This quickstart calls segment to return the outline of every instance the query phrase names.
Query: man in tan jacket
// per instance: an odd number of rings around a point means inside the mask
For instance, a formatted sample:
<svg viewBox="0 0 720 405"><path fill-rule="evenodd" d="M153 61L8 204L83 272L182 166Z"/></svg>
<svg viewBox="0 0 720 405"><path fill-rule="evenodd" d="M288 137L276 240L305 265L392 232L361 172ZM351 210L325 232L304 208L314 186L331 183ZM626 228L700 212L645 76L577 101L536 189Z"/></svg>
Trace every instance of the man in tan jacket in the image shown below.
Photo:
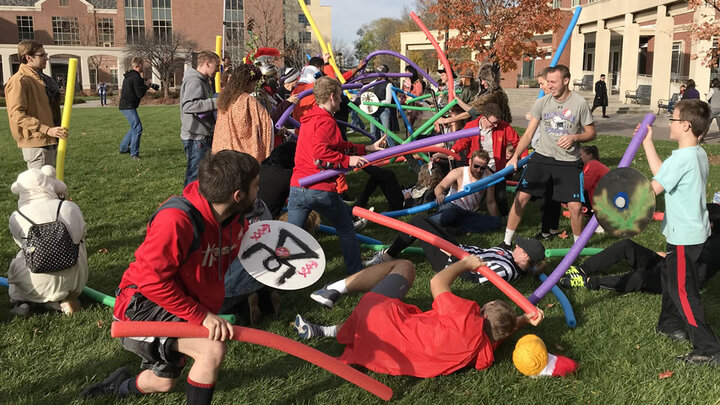
<svg viewBox="0 0 720 405"><path fill-rule="evenodd" d="M25 40L18 44L18 56L21 62L19 69L6 83L5 92L10 129L18 147L22 149L23 156L28 168L40 168L44 165L55 165L58 139L67 139L67 130L60 126L59 88L53 79L43 74L42 70L46 68L48 56L42 45L35 41Z"/></svg>

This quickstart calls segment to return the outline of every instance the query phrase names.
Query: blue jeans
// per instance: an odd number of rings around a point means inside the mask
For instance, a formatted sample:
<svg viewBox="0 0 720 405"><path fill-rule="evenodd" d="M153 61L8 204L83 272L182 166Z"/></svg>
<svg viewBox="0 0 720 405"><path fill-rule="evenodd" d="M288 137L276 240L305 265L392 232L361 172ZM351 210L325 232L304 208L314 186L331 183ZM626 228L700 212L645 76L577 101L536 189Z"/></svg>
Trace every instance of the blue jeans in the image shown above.
<svg viewBox="0 0 720 405"><path fill-rule="evenodd" d="M362 269L360 247L353 224L352 217L349 207L345 204L339 194L332 192L296 187L291 187L288 204L288 222L302 228L313 209L331 221L332 225L336 228L339 238L347 272L352 274Z"/></svg>
<svg viewBox="0 0 720 405"><path fill-rule="evenodd" d="M364 130L366 130L365 124L364 123L360 118L358 113L354 110L352 110L350 115L351 119L350 123Z"/></svg>
<svg viewBox="0 0 720 405"><path fill-rule="evenodd" d="M105 106L107 104L106 99L106 93L101 93L99 94L101 105L101 106Z"/></svg>
<svg viewBox="0 0 720 405"><path fill-rule="evenodd" d="M498 229L501 224L499 217L487 215L483 215L472 212L451 203L441 205L437 213L430 217L430 219L446 227L453 227L466 232L471 232L475 233L488 231Z"/></svg>
<svg viewBox="0 0 720 405"><path fill-rule="evenodd" d="M372 116L378 121L387 129L389 130L390 122L390 115L391 113L390 108L380 107ZM378 139L384 134L381 129L373 124L370 124L370 133ZM396 142L392 138L388 136L387 140L388 144L388 147L395 146Z"/></svg>
<svg viewBox="0 0 720 405"><path fill-rule="evenodd" d="M207 137L200 140L182 140L187 159L187 165L184 186L196 180L197 179L198 167L200 162L204 157L207 152L211 150L212 144L212 138L207 138Z"/></svg>
<svg viewBox="0 0 720 405"><path fill-rule="evenodd" d="M225 275L225 298L220 313L226 313L232 309L251 294L261 289L265 286L252 277L244 268L240 262L239 258L235 258Z"/></svg>
<svg viewBox="0 0 720 405"><path fill-rule="evenodd" d="M120 110L125 116L130 125L130 129L126 134L120 144L120 153L129 153L133 156L139 156L139 152L140 140L143 130L142 124L138 115L136 109L129 109L127 110Z"/></svg>

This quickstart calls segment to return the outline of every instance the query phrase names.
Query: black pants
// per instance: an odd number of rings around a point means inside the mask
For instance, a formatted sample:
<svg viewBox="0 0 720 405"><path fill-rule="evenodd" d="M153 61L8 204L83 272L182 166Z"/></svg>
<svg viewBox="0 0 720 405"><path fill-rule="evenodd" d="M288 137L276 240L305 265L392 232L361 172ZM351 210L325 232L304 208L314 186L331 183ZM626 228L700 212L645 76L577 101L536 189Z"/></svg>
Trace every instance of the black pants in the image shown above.
<svg viewBox="0 0 720 405"><path fill-rule="evenodd" d="M401 187L393 171L375 166L369 166L363 169L370 177L367 182L362 192L358 198L355 205L361 207L366 208L370 197L379 186L386 198L391 211L400 210L404 208L404 198Z"/></svg>
<svg viewBox="0 0 720 405"><path fill-rule="evenodd" d="M602 109L602 115L604 116L608 115L606 113L606 105L593 105L592 110L591 108L591 112L592 114L597 107L601 107Z"/></svg>
<svg viewBox="0 0 720 405"><path fill-rule="evenodd" d="M667 243L666 265L662 274L662 307L657 326L660 331L672 332L679 329L685 329L688 333L693 346L692 354L705 355L720 354L720 342L706 321L699 290L701 286L698 277L698 267L700 255L703 245L674 245Z"/></svg>
<svg viewBox="0 0 720 405"><path fill-rule="evenodd" d="M433 221L424 213L415 216L410 220L409 224L438 236L454 244L458 244L455 238L451 235L439 224ZM419 241L421 246L434 271L438 272L444 269L449 264L449 258L453 262L457 261L458 259L448 255L433 245L423 241ZM407 234L399 234L385 253L392 257L397 257L403 250L411 245L417 238Z"/></svg>
<svg viewBox="0 0 720 405"><path fill-rule="evenodd" d="M292 170L279 165L262 164L260 172L259 187L258 197L265 202L273 217L277 219L286 203L289 194L290 186L290 182L292 175Z"/></svg>
<svg viewBox="0 0 720 405"><path fill-rule="evenodd" d="M659 295L662 291L661 282L661 274L665 259L655 252L628 239L624 239L613 244L597 254L586 259L582 265L582 269L588 274L600 273L612 266L624 261L634 270L625 274L599 277L590 275L587 286L590 289L609 289L624 293L636 291L643 291Z"/></svg>

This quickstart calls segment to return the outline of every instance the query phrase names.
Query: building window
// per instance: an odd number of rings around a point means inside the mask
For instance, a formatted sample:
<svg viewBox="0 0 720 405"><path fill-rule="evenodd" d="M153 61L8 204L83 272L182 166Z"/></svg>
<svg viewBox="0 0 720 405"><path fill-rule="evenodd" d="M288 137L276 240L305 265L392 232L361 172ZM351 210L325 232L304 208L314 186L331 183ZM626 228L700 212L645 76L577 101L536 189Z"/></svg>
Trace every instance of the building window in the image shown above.
<svg viewBox="0 0 720 405"><path fill-rule="evenodd" d="M114 85L118 83L118 71L115 67L114 69L110 69L110 83Z"/></svg>
<svg viewBox="0 0 720 405"><path fill-rule="evenodd" d="M311 42L311 33L307 31L300 31L299 34L299 40L298 42L302 44L310 44Z"/></svg>
<svg viewBox="0 0 720 405"><path fill-rule="evenodd" d="M34 31L33 16L17 16L16 18L18 33L18 41L27 40L35 40Z"/></svg>
<svg viewBox="0 0 720 405"><path fill-rule="evenodd" d="M671 76L683 76L683 46L682 42L674 42L672 46L671 69Z"/></svg>
<svg viewBox="0 0 720 405"><path fill-rule="evenodd" d="M580 5L580 0L572 0L571 5L571 7L575 7Z"/></svg>
<svg viewBox="0 0 720 405"><path fill-rule="evenodd" d="M233 60L239 61L242 57L244 52L244 23L243 0L225 0L225 17L224 21L225 27L225 53Z"/></svg>
<svg viewBox="0 0 720 405"><path fill-rule="evenodd" d="M59 0L59 6L64 7L68 7L69 5L69 0Z"/></svg>
<svg viewBox="0 0 720 405"><path fill-rule="evenodd" d="M171 4L171 0L152 0L152 10L153 32L156 38L163 40L166 40L172 37L172 25Z"/></svg>
<svg viewBox="0 0 720 405"><path fill-rule="evenodd" d="M305 4L307 5L311 5L311 0L304 0Z"/></svg>
<svg viewBox="0 0 720 405"><path fill-rule="evenodd" d="M52 17L53 40L56 45L80 45L79 34L78 21L77 17Z"/></svg>
<svg viewBox="0 0 720 405"><path fill-rule="evenodd" d="M305 14L301 13L299 14L298 15L298 20L300 24L304 26L308 26L309 24L309 22Z"/></svg>
<svg viewBox="0 0 720 405"><path fill-rule="evenodd" d="M100 18L97 23L98 37L98 46L104 46L109 47L114 46L114 20L111 18Z"/></svg>
<svg viewBox="0 0 720 405"><path fill-rule="evenodd" d="M561 8L562 4L562 1L560 0L553 0L553 8L556 9Z"/></svg>
<svg viewBox="0 0 720 405"><path fill-rule="evenodd" d="M145 37L144 6L144 0L125 0L125 15L126 37L127 43L132 43Z"/></svg>

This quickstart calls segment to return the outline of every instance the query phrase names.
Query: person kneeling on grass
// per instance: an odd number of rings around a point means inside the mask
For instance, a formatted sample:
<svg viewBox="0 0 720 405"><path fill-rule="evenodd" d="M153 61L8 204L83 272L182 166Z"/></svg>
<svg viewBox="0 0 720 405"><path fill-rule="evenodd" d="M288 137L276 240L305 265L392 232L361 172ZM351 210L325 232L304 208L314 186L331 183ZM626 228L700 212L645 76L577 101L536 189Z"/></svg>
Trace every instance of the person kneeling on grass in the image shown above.
<svg viewBox="0 0 720 405"><path fill-rule="evenodd" d="M251 155L227 150L207 155L200 163L197 181L190 183L183 192L184 199L173 198L164 203L152 218L147 228L146 238L135 254L136 259L125 272L118 289L113 318L122 321L149 321L188 322L206 327L209 331L208 338L179 338L157 337L121 338L123 348L141 357L142 372L133 378L124 367L115 370L108 378L85 389L79 396L86 398L113 394L119 397L140 394L170 391L182 371L186 356L192 357L194 362L188 374L186 389L188 404L210 404L226 349L224 341L233 338L234 331L230 323L216 315L223 303L225 288L223 279L233 258L238 255L242 237L248 226L244 215L252 210L258 189L259 175L259 164Z"/></svg>
<svg viewBox="0 0 720 405"><path fill-rule="evenodd" d="M534 274L544 267L545 249L541 242L535 239L516 238L516 247L512 249L500 247L482 248L475 246L459 244L442 226L435 222L424 213L411 218L409 224L438 236L458 246L465 251L482 259L488 267L505 280L510 282L527 273ZM415 241L415 237L401 233L393 242L388 249L377 252L373 258L365 262L366 267L372 265L392 260ZM450 255L446 252L431 244L421 240L420 244L434 271L438 272L459 259ZM488 280L479 273L470 272L460 275L462 280L481 284Z"/></svg>
<svg viewBox="0 0 720 405"><path fill-rule="evenodd" d="M534 319L527 315L516 316L511 307L502 300L492 301L481 307L476 302L458 297L451 292L451 284L460 275L486 264L473 254L437 273L430 281L430 289L434 300L431 310L423 312L417 306L406 304L401 301L413 283L415 272L413 264L407 261L394 261L370 267L341 281L340 289L349 292L366 292L346 322L332 326L321 326L309 322L300 315L296 316L294 326L301 338L337 337L338 342L347 346L339 359L348 364L356 364L376 372L394 375L406 375L424 378L450 374L469 365L479 370L488 368L494 360L493 350L505 339L527 323L537 326L545 316L539 308Z"/></svg>
<svg viewBox="0 0 720 405"><path fill-rule="evenodd" d="M605 289L612 290L622 293L641 291L654 294L662 294L662 288L661 277L663 269L666 265L665 252L655 252L628 239L624 239L613 244L597 254L586 259L582 265L571 266L558 283L561 287L585 287L591 290ZM701 287L720 270L720 255L716 255L720 248L720 205L712 203L706 204L712 233L703 245L698 266L698 283ZM626 261L633 271L619 275L599 276L593 274L600 273L622 261Z"/></svg>

